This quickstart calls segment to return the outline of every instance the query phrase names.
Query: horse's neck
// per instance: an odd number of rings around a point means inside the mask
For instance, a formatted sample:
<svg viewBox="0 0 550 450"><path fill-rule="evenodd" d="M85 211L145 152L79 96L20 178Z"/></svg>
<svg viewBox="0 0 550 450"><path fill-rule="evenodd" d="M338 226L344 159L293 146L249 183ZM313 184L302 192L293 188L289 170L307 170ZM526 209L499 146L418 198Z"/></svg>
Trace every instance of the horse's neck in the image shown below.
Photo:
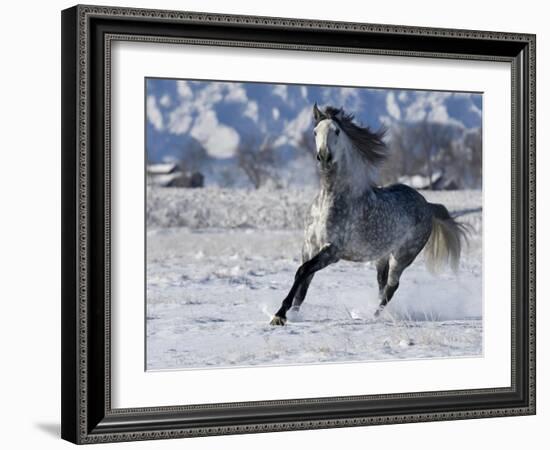
<svg viewBox="0 0 550 450"><path fill-rule="evenodd" d="M322 174L321 179L321 193L327 198L341 198L348 199L352 202L359 198L371 198L374 196L374 192L371 186L367 182L361 186L351 183L344 178L335 176L330 174Z"/></svg>

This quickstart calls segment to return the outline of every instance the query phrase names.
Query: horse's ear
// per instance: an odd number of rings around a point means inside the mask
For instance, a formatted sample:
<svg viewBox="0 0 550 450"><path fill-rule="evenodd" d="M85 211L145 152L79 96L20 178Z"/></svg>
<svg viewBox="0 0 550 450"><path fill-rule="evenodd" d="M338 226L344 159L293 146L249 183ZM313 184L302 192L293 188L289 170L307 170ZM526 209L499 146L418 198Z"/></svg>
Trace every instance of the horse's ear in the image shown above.
<svg viewBox="0 0 550 450"><path fill-rule="evenodd" d="M326 118L322 112L319 109L316 102L315 103L313 107L313 114L314 120L316 124L318 123L325 118Z"/></svg>

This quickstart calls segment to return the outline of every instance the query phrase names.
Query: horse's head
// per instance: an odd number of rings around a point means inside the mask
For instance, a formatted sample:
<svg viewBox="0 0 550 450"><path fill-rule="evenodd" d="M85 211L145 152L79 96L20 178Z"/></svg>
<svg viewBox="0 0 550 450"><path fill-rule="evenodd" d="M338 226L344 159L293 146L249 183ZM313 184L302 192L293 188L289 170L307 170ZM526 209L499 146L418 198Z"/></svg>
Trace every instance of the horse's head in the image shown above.
<svg viewBox="0 0 550 450"><path fill-rule="evenodd" d="M335 168L342 160L345 156L345 148L347 139L335 117L333 117L318 109L316 102L313 109L314 118L315 122L314 133L317 153L316 157L320 164L321 170L330 170Z"/></svg>
<svg viewBox="0 0 550 450"><path fill-rule="evenodd" d="M375 173L378 165L386 156L386 149L383 139L385 132L384 128L374 133L369 127L360 126L353 122L353 114L346 114L342 108L327 107L321 111L315 103L313 110L313 115L315 123L314 131L318 161L323 172L337 173L350 181L347 182L361 185L365 182L370 185L374 184Z"/></svg>

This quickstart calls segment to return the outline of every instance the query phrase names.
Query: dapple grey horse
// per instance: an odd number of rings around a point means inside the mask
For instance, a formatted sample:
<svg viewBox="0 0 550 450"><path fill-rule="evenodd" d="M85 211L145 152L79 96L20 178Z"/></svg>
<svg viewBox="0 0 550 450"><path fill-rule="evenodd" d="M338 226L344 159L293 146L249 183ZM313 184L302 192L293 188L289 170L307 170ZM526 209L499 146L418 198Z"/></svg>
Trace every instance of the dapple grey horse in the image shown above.
<svg viewBox="0 0 550 450"><path fill-rule="evenodd" d="M421 194L412 188L399 184L381 188L375 185L377 168L387 155L386 145L383 140L385 130L376 132L355 123L353 115L345 113L342 109L331 107L320 110L315 103L313 110L315 139L320 173L320 190L311 207L307 220L302 255L303 264L297 270L292 287L271 321L271 325L285 325L287 311L291 308L298 310L304 299L315 272L341 260L361 262L375 261L379 291L379 306L375 313L377 317L392 298L398 288L401 274L415 259L424 247L425 258L429 268L435 270L448 261L455 271L458 267L462 244L467 238L466 227L451 217L445 205L428 203Z"/></svg>

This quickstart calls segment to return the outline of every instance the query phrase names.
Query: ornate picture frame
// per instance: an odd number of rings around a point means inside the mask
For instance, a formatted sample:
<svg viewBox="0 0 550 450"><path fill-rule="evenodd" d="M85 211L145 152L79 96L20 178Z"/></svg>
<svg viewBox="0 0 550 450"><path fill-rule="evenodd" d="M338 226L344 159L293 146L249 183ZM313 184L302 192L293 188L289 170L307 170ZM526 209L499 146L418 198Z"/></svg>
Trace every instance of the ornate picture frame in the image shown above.
<svg viewBox="0 0 550 450"><path fill-rule="evenodd" d="M77 444L339 427L535 414L535 39L535 35L509 33L309 20L91 6L78 6L62 11L62 437ZM111 336L116 325L111 320L111 181L111 52L112 44L117 41L154 43L158 45L179 44L323 52L456 60L495 61L509 63L511 70L511 244L511 386L453 390L322 397L123 408L113 408Z"/></svg>

